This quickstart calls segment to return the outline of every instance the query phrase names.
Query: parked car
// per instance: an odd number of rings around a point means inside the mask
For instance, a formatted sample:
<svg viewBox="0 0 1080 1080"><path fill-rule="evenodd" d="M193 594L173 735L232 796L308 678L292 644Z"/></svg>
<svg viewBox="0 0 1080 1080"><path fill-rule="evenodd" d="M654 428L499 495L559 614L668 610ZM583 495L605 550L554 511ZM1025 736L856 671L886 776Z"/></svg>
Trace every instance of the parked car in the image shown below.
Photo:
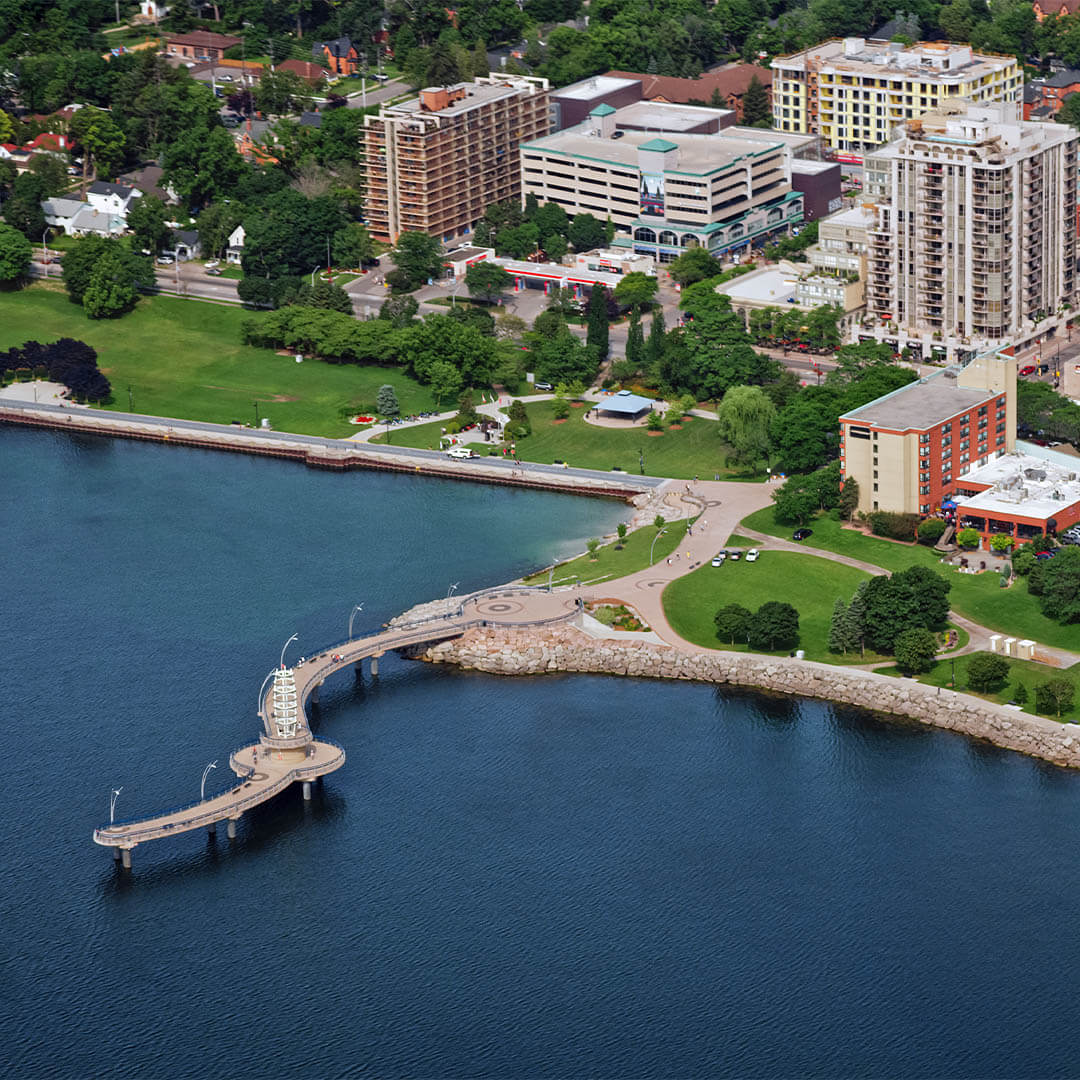
<svg viewBox="0 0 1080 1080"><path fill-rule="evenodd" d="M758 549L750 549L746 555L746 562L756 562L760 556L760 553Z"/></svg>
<svg viewBox="0 0 1080 1080"><path fill-rule="evenodd" d="M1039 374L1047 374L1050 369L1050 365L1047 363L1040 363L1037 370Z"/></svg>
<svg viewBox="0 0 1080 1080"><path fill-rule="evenodd" d="M553 390L553 385L547 382L534 382L534 388L540 391L549 392Z"/></svg>
<svg viewBox="0 0 1080 1080"><path fill-rule="evenodd" d="M1035 365L1026 365L1018 370L1018 375L1024 377L1029 376L1035 373L1037 369L1036 369Z"/></svg>
<svg viewBox="0 0 1080 1080"><path fill-rule="evenodd" d="M806 528L799 528L793 532L793 540L797 541L801 541L811 536L813 531L812 529Z"/></svg>
<svg viewBox="0 0 1080 1080"><path fill-rule="evenodd" d="M729 554L729 558L733 561L739 561L742 555L741 551L737 550L732 550Z"/></svg>
<svg viewBox="0 0 1080 1080"><path fill-rule="evenodd" d="M223 272L220 268L210 267L205 270L206 274L210 276L222 276Z"/></svg>
<svg viewBox="0 0 1080 1080"><path fill-rule="evenodd" d="M712 558L711 565L714 567L718 567L722 565L727 558L727 554L726 550L721 550Z"/></svg>
<svg viewBox="0 0 1080 1080"><path fill-rule="evenodd" d="M171 266L174 262L174 258L171 256L164 255L158 257L156 261L158 265L165 266Z"/></svg>
<svg viewBox="0 0 1080 1080"><path fill-rule="evenodd" d="M220 264L220 260L216 259L211 259L213 260L208 260L205 264L206 268L210 269L218 267Z"/></svg>
<svg viewBox="0 0 1080 1080"><path fill-rule="evenodd" d="M462 446L453 446L447 452L448 456L457 459L468 459L476 456L470 448Z"/></svg>

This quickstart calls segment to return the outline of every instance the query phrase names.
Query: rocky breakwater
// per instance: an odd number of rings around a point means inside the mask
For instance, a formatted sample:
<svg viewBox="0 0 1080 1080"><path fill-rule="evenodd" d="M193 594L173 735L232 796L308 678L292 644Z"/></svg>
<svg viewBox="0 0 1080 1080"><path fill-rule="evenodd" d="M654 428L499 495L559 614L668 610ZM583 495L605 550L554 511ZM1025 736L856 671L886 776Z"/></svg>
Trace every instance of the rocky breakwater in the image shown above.
<svg viewBox="0 0 1080 1080"><path fill-rule="evenodd" d="M1064 766L1080 767L1080 729L988 702L972 696L870 672L798 660L732 652L698 652L661 644L593 638L570 625L534 629L489 627L470 630L461 638L410 651L415 658L501 675L533 675L556 672L587 673L688 680L758 688L773 692L825 699L906 718L980 739Z"/></svg>

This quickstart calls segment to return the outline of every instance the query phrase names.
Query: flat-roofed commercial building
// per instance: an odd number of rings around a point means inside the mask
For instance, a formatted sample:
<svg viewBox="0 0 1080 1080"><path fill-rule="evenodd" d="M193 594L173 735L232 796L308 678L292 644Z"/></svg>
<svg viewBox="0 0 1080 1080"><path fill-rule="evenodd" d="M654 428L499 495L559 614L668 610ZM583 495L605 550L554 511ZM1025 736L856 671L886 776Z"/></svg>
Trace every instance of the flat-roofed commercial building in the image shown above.
<svg viewBox="0 0 1080 1080"><path fill-rule="evenodd" d="M490 204L521 197L520 144L545 135L550 127L546 79L509 75L487 77L453 86L423 89L417 99L382 108L379 115L365 117L363 144L367 172L365 210L369 232L377 239L394 244L402 231L426 232L447 241L468 234Z"/></svg>
<svg viewBox="0 0 1080 1080"><path fill-rule="evenodd" d="M864 196L877 202L877 220L870 233L867 303L875 338L924 355L935 353L950 359L1012 345L1022 347L1054 336L1077 301L1075 258L1077 227L1077 133L1071 126L1019 120L1016 105L975 106L956 100L903 125L888 145L866 158Z"/></svg>
<svg viewBox="0 0 1080 1080"><path fill-rule="evenodd" d="M788 56L773 58L773 125L780 131L818 133L841 161L859 163L866 152L887 141L896 125L916 117L953 97L964 97L976 102L1020 102L1022 90L1022 72L1015 57L974 53L970 45L941 42L923 42L907 47L894 42L850 38L828 41Z"/></svg>
<svg viewBox="0 0 1080 1080"><path fill-rule="evenodd" d="M842 478L855 478L859 488L859 510L930 514L957 491L963 475L1014 449L1016 424L1016 358L1009 352L982 354L963 366L955 365L936 372L839 417Z"/></svg>
<svg viewBox="0 0 1080 1080"><path fill-rule="evenodd" d="M710 134L671 133L663 129L663 109L675 109L678 123L687 123L688 106L651 105L658 120L652 132L620 127L618 111L607 105L596 106L586 123L521 146L522 198L533 195L541 202L557 202L568 214L587 213L605 221L609 216L618 230L629 235L634 250L653 256L659 262L670 262L689 247L702 246L717 254L758 243L802 221L802 196L791 188L788 144L762 131L744 135L744 129L729 127Z"/></svg>

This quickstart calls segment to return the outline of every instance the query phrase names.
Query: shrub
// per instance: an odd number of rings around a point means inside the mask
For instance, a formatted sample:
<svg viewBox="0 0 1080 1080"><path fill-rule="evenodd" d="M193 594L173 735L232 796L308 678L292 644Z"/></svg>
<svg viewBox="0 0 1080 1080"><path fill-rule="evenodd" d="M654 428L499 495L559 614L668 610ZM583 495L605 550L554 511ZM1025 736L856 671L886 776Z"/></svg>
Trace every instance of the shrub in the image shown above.
<svg viewBox="0 0 1080 1080"><path fill-rule="evenodd" d="M937 640L932 632L922 627L912 627L899 634L896 639L894 649L898 667L906 674L915 674L928 671L932 665L937 651Z"/></svg>
<svg viewBox="0 0 1080 1080"><path fill-rule="evenodd" d="M661 431L663 428L663 420L660 414L655 411L650 411L647 420L647 427L649 431Z"/></svg>
<svg viewBox="0 0 1080 1080"><path fill-rule="evenodd" d="M1025 685L1021 683L1017 683L1013 688L1012 699L1014 703L1022 705L1026 703L1029 697L1028 691Z"/></svg>
<svg viewBox="0 0 1080 1080"><path fill-rule="evenodd" d="M565 396L557 395L552 402L552 409L555 419L564 420L570 415L571 409L570 403Z"/></svg>
<svg viewBox="0 0 1080 1080"><path fill-rule="evenodd" d="M946 523L938 518L931 518L919 523L917 530L917 539L920 544L932 546L940 540L946 529Z"/></svg>
<svg viewBox="0 0 1080 1080"><path fill-rule="evenodd" d="M1012 537L1005 535L994 535L990 541L990 547L993 552L999 553L1003 553L1007 551L1012 547L1013 541Z"/></svg>
<svg viewBox="0 0 1080 1080"><path fill-rule="evenodd" d="M1029 574L1034 568L1037 562L1035 555L1030 546L1026 545L1012 553L1011 562L1013 571L1016 575L1025 576Z"/></svg>
<svg viewBox="0 0 1080 1080"><path fill-rule="evenodd" d="M970 689L983 693L995 691L1003 685L1009 673L1009 666L1007 661L1003 658L990 653L979 653L973 657L969 663L967 671L967 682Z"/></svg>
<svg viewBox="0 0 1080 1080"><path fill-rule="evenodd" d="M980 542L981 536L977 529L971 528L965 528L958 531L956 535L957 543L962 547L968 549L974 549L978 547Z"/></svg>
<svg viewBox="0 0 1080 1080"><path fill-rule="evenodd" d="M586 544L590 559L595 562L598 557L598 550L600 546L600 540L597 538L590 538Z"/></svg>
<svg viewBox="0 0 1080 1080"><path fill-rule="evenodd" d="M882 511L874 511L866 516L873 534L879 536L898 540L911 541L915 539L918 522L918 515L897 513Z"/></svg>

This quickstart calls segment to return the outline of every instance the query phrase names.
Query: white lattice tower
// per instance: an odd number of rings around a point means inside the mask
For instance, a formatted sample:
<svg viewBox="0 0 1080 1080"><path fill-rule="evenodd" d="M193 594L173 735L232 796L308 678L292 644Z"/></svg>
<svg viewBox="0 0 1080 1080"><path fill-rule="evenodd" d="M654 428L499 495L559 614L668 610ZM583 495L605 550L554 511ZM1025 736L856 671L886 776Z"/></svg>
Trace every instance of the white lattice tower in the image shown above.
<svg viewBox="0 0 1080 1080"><path fill-rule="evenodd" d="M272 692L273 719L279 737L290 738L296 735L299 724L297 693L293 669L282 667L275 671Z"/></svg>

